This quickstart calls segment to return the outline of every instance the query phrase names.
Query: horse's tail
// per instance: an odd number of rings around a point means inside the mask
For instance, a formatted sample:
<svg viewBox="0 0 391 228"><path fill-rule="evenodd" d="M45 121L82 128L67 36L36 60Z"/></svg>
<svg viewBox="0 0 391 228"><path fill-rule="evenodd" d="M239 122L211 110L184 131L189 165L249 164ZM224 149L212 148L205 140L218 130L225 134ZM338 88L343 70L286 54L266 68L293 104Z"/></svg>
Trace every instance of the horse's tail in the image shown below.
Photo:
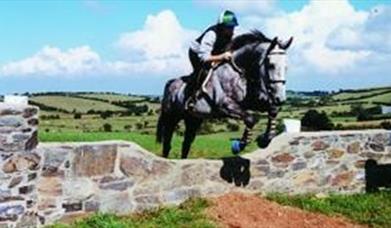
<svg viewBox="0 0 391 228"><path fill-rule="evenodd" d="M158 143L162 143L164 139L164 131L165 127L167 124L168 115L166 110L167 110L169 104L168 103L169 98L168 97L170 96L169 91L169 87L174 80L171 80L166 83L161 104L160 114L158 119L156 133L156 142Z"/></svg>

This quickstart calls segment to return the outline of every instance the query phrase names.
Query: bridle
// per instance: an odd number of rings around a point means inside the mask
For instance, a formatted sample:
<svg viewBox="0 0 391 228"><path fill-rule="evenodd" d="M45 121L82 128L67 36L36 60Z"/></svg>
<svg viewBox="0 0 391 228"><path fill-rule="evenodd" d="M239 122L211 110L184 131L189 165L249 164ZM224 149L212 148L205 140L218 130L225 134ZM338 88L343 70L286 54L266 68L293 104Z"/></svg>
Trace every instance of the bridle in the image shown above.
<svg viewBox="0 0 391 228"><path fill-rule="evenodd" d="M267 76L269 84L275 84L279 83L286 84L286 80L275 80L270 78L269 71L266 71ZM270 62L266 61L266 58L269 59L267 58L271 55L285 55L287 54L283 51L274 51L276 52L271 52L267 54L267 56L264 61L262 62L266 62L267 65ZM265 67L268 68L268 66Z"/></svg>
<svg viewBox="0 0 391 228"><path fill-rule="evenodd" d="M249 68L250 69L252 69L256 63L260 62L259 67L262 67L262 65L265 65L268 70L268 61L270 55L284 55L286 54L285 51L278 51L270 52L268 50L265 52L269 52L264 55L259 55L263 58L262 61L260 61L256 60L252 62ZM245 74L246 70L244 69L243 69L236 64L234 58L231 58L231 59L230 63L234 70L238 72L242 78ZM269 72L270 71L266 70L265 72L268 80L267 81L268 83L266 84L275 84L279 83L286 84L286 80L274 80L270 78ZM258 46L262 44L260 43L253 48L256 49L257 49Z"/></svg>

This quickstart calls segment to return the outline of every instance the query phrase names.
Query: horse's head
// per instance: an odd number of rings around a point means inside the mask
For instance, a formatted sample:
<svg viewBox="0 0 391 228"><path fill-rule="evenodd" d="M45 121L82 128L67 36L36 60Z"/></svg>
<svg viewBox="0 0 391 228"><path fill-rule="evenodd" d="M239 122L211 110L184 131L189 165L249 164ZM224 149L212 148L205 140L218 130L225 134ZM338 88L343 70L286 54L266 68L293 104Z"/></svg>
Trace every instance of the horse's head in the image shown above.
<svg viewBox="0 0 391 228"><path fill-rule="evenodd" d="M269 98L273 104L280 105L286 100L286 88L285 84L286 80L285 76L287 71L287 60L286 51L292 43L293 38L291 38L285 42L280 42L276 37L270 42L261 44L256 47L256 53L260 53L258 61L257 60L258 75L252 75L259 78L260 82L267 93Z"/></svg>
<svg viewBox="0 0 391 228"><path fill-rule="evenodd" d="M286 100L285 77L287 69L287 64L286 51L292 43L293 38L291 38L285 42L280 42L276 37L272 40L267 38L259 31L255 30L250 33L247 33L239 36L234 39L231 45L231 50L235 51L234 54L234 61L238 67L245 71L245 76L249 82L249 86L256 91L251 91L257 96L258 101L263 101L267 100L276 105L282 104Z"/></svg>

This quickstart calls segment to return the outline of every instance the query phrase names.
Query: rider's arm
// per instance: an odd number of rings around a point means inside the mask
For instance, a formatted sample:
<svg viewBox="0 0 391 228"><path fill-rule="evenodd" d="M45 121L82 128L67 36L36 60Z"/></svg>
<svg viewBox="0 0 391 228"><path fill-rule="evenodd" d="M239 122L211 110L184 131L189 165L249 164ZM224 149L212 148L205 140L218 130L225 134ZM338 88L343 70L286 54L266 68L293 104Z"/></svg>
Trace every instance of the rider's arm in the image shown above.
<svg viewBox="0 0 391 228"><path fill-rule="evenodd" d="M218 61L227 60L231 57L230 52L226 52L218 55L213 55L211 54L213 49L214 44L216 41L216 36L215 32L211 31L208 31L204 36L201 42L200 47L200 51L199 55L200 59L204 62L214 62Z"/></svg>

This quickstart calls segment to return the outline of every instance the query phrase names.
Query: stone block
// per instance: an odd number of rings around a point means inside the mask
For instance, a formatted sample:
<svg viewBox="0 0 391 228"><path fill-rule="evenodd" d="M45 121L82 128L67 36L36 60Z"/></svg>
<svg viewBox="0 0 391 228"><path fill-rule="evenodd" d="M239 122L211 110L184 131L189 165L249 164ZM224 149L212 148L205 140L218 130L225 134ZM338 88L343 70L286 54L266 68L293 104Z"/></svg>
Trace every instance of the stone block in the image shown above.
<svg viewBox="0 0 391 228"><path fill-rule="evenodd" d="M37 170L39 167L40 162L41 158L38 154L34 153L20 153L8 159L3 166L3 172L8 173L12 173L17 171L32 170Z"/></svg>
<svg viewBox="0 0 391 228"><path fill-rule="evenodd" d="M351 154L355 154L359 153L361 149L360 146L360 142L354 142L350 144L349 144L347 148L347 152Z"/></svg>
<svg viewBox="0 0 391 228"><path fill-rule="evenodd" d="M327 153L330 159L334 159L341 158L345 153L345 151L341 149L336 148L332 148L332 149L327 150Z"/></svg>
<svg viewBox="0 0 391 228"><path fill-rule="evenodd" d="M0 222L3 221L15 221L24 213L25 209L22 205L14 205L0 204Z"/></svg>
<svg viewBox="0 0 391 228"><path fill-rule="evenodd" d="M98 145L94 146L81 146L77 148L75 152L75 156L74 160L72 164L72 168L74 175L79 176L94 176L105 175L113 173L114 169L115 162L117 154L117 149L116 145Z"/></svg>
<svg viewBox="0 0 391 228"><path fill-rule="evenodd" d="M22 179L23 181L23 176L16 176L12 178L8 186L8 188L12 188L16 186L21 183Z"/></svg>
<svg viewBox="0 0 391 228"><path fill-rule="evenodd" d="M78 178L72 178L66 179L62 181L63 185L63 196L67 199L73 201L83 201L88 199L98 193L98 189L96 185L91 179L84 177L80 177Z"/></svg>
<svg viewBox="0 0 391 228"><path fill-rule="evenodd" d="M338 174L331 179L331 185L334 186L342 187L346 187L350 185L354 177L354 173L351 171L346 171L348 172L343 172Z"/></svg>
<svg viewBox="0 0 391 228"><path fill-rule="evenodd" d="M30 194L35 189L35 185L29 185L25 186L19 187L19 194Z"/></svg>
<svg viewBox="0 0 391 228"><path fill-rule="evenodd" d="M315 151L319 151L324 150L328 148L329 148L329 144L328 144L321 140L318 140L314 142L313 141L312 146L311 144L313 150Z"/></svg>
<svg viewBox="0 0 391 228"><path fill-rule="evenodd" d="M161 203L161 199L159 195L157 194L154 194L150 195L141 195L134 198L134 201L138 204L159 204Z"/></svg>
<svg viewBox="0 0 391 228"><path fill-rule="evenodd" d="M0 116L0 128L6 127L17 128L21 126L25 123L25 120L20 116Z"/></svg>
<svg viewBox="0 0 391 228"><path fill-rule="evenodd" d="M111 190L120 191L124 191L133 186L135 182L127 180L121 180L123 181L118 181L103 183L99 184L99 188L103 190Z"/></svg>
<svg viewBox="0 0 391 228"><path fill-rule="evenodd" d="M190 164L192 165L188 165L182 166L182 168L181 172L182 172L180 183L181 186L189 186L200 185L204 183L206 178L205 177L205 172L204 165L202 164Z"/></svg>
<svg viewBox="0 0 391 228"><path fill-rule="evenodd" d="M25 108L23 111L23 118L29 118L37 114L38 112L38 108L33 106L32 106Z"/></svg>
<svg viewBox="0 0 391 228"><path fill-rule="evenodd" d="M37 186L38 194L44 196L61 196L63 192L62 188L62 184L63 180L57 177L41 177L38 179Z"/></svg>
<svg viewBox="0 0 391 228"><path fill-rule="evenodd" d="M65 212L72 212L81 211L82 209L82 202L65 202L62 204L62 208L66 209L65 210Z"/></svg>
<svg viewBox="0 0 391 228"><path fill-rule="evenodd" d="M187 199L195 197L199 197L201 196L201 192L199 188L195 187L193 188L189 188L183 189L185 188L179 189L173 189L162 194L162 202L167 203L179 203L184 201Z"/></svg>
<svg viewBox="0 0 391 228"><path fill-rule="evenodd" d="M89 212L96 212L98 211L100 206L100 202L95 200L89 200L84 203L84 211Z"/></svg>
<svg viewBox="0 0 391 228"><path fill-rule="evenodd" d="M146 160L139 157L125 156L121 156L120 165L120 169L126 176L135 178L140 179L148 178L147 177L150 172L149 166L149 162Z"/></svg>
<svg viewBox="0 0 391 228"><path fill-rule="evenodd" d="M120 215L125 215L130 213L134 211L135 207L134 203L130 201L129 195L127 191L123 191L125 192L113 193L102 193L99 197L100 207L100 211L104 213L116 213Z"/></svg>

